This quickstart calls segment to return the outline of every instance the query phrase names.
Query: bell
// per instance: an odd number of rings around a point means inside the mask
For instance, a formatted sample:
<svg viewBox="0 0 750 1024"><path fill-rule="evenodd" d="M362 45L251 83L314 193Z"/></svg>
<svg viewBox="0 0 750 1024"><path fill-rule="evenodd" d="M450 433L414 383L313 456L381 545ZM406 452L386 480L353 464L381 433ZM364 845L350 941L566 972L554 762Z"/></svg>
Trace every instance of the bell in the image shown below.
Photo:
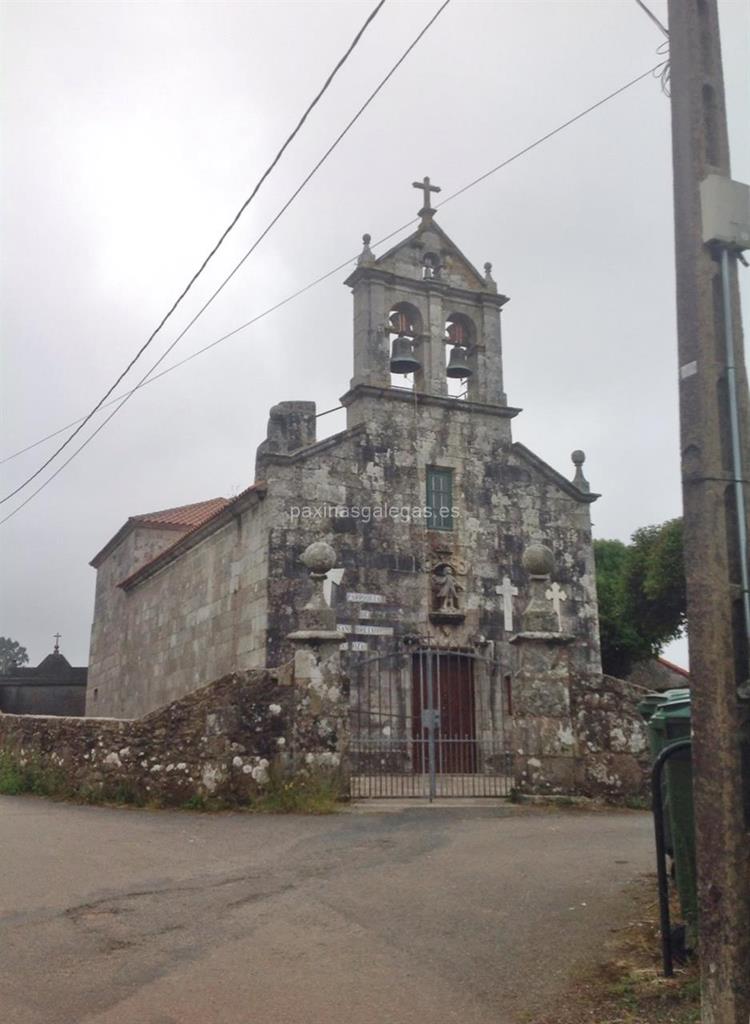
<svg viewBox="0 0 750 1024"><path fill-rule="evenodd" d="M458 344L452 348L448 365L446 369L446 375L450 378L460 378L464 379L472 376L472 370L468 364L467 350Z"/></svg>
<svg viewBox="0 0 750 1024"><path fill-rule="evenodd" d="M400 335L393 340L392 352L390 362L390 371L395 374L407 374L415 372L421 368L421 364L415 356L413 352L413 344L411 340L403 335Z"/></svg>

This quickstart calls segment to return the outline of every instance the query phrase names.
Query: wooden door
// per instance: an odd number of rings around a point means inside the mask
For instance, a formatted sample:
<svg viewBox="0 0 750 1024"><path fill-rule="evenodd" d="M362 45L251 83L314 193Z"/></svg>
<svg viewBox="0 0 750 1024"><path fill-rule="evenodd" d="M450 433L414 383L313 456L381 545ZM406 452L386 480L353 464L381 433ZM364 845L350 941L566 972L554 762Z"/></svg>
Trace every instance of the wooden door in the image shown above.
<svg viewBox="0 0 750 1024"><path fill-rule="evenodd" d="M477 753L473 667L473 658L460 653L425 652L414 654L412 672L412 729L414 770L421 773L429 771L429 732L424 711L428 716L431 709L437 712L435 731L435 765L437 773L450 774L462 774L475 773L477 769ZM431 686L427 660L431 669Z"/></svg>

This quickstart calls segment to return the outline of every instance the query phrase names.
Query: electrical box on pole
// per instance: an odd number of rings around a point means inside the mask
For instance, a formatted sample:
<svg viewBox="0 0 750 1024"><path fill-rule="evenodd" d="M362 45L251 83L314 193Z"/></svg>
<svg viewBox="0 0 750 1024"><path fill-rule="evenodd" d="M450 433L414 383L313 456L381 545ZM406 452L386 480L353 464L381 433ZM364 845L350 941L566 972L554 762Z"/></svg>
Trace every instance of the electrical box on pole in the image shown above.
<svg viewBox="0 0 750 1024"><path fill-rule="evenodd" d="M700 184L703 242L707 244L717 244L731 249L736 252L750 248L750 186L716 174L709 174Z"/></svg>

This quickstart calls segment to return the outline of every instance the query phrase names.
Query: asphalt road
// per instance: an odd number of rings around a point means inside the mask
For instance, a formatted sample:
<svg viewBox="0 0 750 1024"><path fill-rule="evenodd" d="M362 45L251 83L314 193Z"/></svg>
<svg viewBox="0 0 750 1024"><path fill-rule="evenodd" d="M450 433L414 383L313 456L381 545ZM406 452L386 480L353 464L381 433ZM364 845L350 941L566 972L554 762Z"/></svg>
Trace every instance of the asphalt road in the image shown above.
<svg viewBox="0 0 750 1024"><path fill-rule="evenodd" d="M0 797L0 1019L6 1024L360 1024L426 1023L507 1024L553 1006L574 964L601 951L613 927L626 920L629 883L653 868L651 824L646 814L565 812L507 806L419 808L308 818L78 807L34 798Z"/></svg>

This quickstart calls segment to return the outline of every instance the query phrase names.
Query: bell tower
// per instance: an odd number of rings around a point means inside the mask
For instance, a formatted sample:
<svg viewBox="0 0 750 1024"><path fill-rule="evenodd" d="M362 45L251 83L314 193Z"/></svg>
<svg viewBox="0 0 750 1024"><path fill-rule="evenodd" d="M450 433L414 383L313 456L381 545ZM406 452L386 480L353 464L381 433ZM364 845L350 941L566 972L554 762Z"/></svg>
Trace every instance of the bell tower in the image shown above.
<svg viewBox="0 0 750 1024"><path fill-rule="evenodd" d="M352 288L354 304L354 373L347 397L351 400L361 389L402 392L406 388L425 398L450 398L449 381L464 381L466 402L495 407L508 407L503 385L501 330L501 309L509 298L499 293L487 262L481 275L435 221L430 197L441 190L426 177L412 185L424 193L418 230L376 259L367 234L363 236L363 248L356 268L345 283Z"/></svg>

